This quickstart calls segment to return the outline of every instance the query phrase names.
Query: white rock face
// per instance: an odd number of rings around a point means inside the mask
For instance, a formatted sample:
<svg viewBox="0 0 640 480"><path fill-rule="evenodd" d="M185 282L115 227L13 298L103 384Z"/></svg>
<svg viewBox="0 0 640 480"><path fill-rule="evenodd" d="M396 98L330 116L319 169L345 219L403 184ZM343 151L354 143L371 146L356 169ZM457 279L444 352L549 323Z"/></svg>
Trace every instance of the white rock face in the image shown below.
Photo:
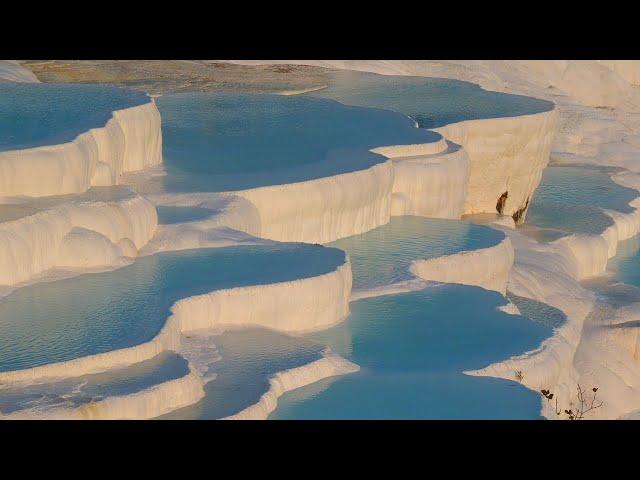
<svg viewBox="0 0 640 480"><path fill-rule="evenodd" d="M123 173L139 170L162 162L162 142L160 114L154 102L113 112L113 116L104 127L92 129L80 135L68 143L0 152L0 197L28 196L33 197L81 193L93 186L116 185Z"/></svg>
<svg viewBox="0 0 640 480"><path fill-rule="evenodd" d="M501 242L494 246L476 250L461 252L436 258L415 260L410 267L412 273L421 279L448 283L454 283L478 286L490 290L498 291L504 295L506 291L508 277L514 260L514 251L509 238L505 237Z"/></svg>
<svg viewBox="0 0 640 480"><path fill-rule="evenodd" d="M154 234L157 224L156 208L148 201L138 195L113 202L70 202L11 221L0 223L0 285L15 285L26 282L55 267L95 267L112 265L119 257L129 257L146 244Z"/></svg>
<svg viewBox="0 0 640 480"><path fill-rule="evenodd" d="M228 420L264 420L276 409L278 398L287 392L316 382L320 380L334 376L342 375L359 371L359 366L339 356L328 349L323 352L323 358L306 365L280 372L273 376L270 381L270 388L261 398L259 402L234 415L224 418Z"/></svg>
<svg viewBox="0 0 640 480"><path fill-rule="evenodd" d="M443 153L427 156L402 157L393 159L394 179L391 210L391 216L413 215L440 218L459 219L463 213L470 171L470 163L465 150L454 145Z"/></svg>
<svg viewBox="0 0 640 480"><path fill-rule="evenodd" d="M346 262L334 271L326 274L310 278L272 284L220 290L207 294L188 298L177 302L171 310L180 323L183 331L234 326L259 326L285 332L299 332L317 330L336 324L348 315L352 280L350 264Z"/></svg>
<svg viewBox="0 0 640 480"><path fill-rule="evenodd" d="M463 146L470 160L470 172L463 214L471 214L496 212L499 198L507 191L507 196L501 214L512 215L522 209L526 209L534 191L540 183L542 172L547 165L556 123L556 110L532 115L503 118L465 121L448 125L435 130L451 141ZM524 221L524 213L519 218Z"/></svg>
<svg viewBox="0 0 640 480"><path fill-rule="evenodd" d="M256 207L260 221L260 237L281 241L298 241L310 243L325 243L341 238L364 232L388 223L390 217L391 195L393 184L393 167L391 159L367 169L303 182L257 188L233 193L251 202Z"/></svg>

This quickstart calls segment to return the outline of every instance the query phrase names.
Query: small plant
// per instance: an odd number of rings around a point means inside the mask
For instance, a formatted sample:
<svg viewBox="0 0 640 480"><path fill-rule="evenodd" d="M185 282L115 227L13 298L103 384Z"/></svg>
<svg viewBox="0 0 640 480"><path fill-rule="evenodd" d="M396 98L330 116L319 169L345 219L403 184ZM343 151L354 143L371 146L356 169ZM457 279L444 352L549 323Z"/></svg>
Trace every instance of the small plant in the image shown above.
<svg viewBox="0 0 640 480"><path fill-rule="evenodd" d="M593 394L589 399L585 397L586 392L578 383L577 388L577 404L575 407L571 401L568 409L559 408L557 396L555 400L555 411L558 416L564 413L569 420L582 420L586 414L591 411L601 407L604 402L597 400L598 387L593 387L591 390ZM542 389L541 392L544 397L550 402L554 398L554 394L548 390Z"/></svg>
<svg viewBox="0 0 640 480"><path fill-rule="evenodd" d="M515 372L515 379L520 383L522 383L524 376L521 370L519 370Z"/></svg>

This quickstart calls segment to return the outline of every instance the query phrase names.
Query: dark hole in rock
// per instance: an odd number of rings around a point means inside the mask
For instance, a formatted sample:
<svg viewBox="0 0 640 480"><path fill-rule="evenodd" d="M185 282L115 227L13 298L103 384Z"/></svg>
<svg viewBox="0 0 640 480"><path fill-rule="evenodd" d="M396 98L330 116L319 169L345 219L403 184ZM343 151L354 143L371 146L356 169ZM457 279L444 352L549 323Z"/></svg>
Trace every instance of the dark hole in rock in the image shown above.
<svg viewBox="0 0 640 480"><path fill-rule="evenodd" d="M498 213L502 215L508 196L508 191L505 191L499 198L496 205L496 209Z"/></svg>
<svg viewBox="0 0 640 480"><path fill-rule="evenodd" d="M513 219L516 224L523 218L529 205L530 197L528 197L526 201L524 206L516 210L512 216Z"/></svg>

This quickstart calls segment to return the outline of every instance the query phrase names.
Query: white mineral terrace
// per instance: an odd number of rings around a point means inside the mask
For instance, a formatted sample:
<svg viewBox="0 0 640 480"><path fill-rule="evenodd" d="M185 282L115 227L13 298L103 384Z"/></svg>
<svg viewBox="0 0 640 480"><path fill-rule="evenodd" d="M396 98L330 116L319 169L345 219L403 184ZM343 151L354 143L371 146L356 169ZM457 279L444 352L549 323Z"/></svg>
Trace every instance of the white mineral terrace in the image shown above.
<svg viewBox="0 0 640 480"><path fill-rule="evenodd" d="M66 194L81 193L93 186L118 185L120 176L124 173L138 170L162 163L162 139L160 125L160 115L152 99L146 104L115 111L104 127L92 129L79 135L72 141L67 143L0 152L0 197L11 197L18 196L39 197Z"/></svg>
<svg viewBox="0 0 640 480"><path fill-rule="evenodd" d="M495 213L502 194L502 219L493 225L508 237L493 247L414 262L410 271L421 280L468 284L541 301L564 312L568 319L538 349L470 373L514 379L514 372L522 371L524 384L534 390L549 388L565 403L573 399L576 383L598 384L605 404L595 415L600 418L617 418L640 409L640 338L638 327L604 328L594 294L579 282L605 273L608 260L616 254L618 242L640 232L639 201L632 201L633 213L608 212L614 223L600 235L573 235L545 244L521 234L510 217L521 223L550 155L559 162L621 166L629 169L613 176L615 182L640 191L640 168L632 161L639 148L640 119L626 112L640 106L640 95L631 87L639 84L640 68L626 63L514 62L512 69L490 62L479 63L379 62L328 62L334 66L384 73L450 77L474 81L485 87L553 99L558 108L534 115L463 121L436 129L443 137L431 144L377 148L388 160L364 170L295 183L220 193L160 193L144 197L133 193L108 201L82 196L37 207L35 212L0 223L0 285L6 291L36 281L59 268L73 274L128 265L138 256L164 251L275 241L323 243L368 231L389 222L391 215L413 215L457 219L466 214ZM162 331L150 341L133 347L22 370L0 373L0 382L12 386L107 371L136 364L168 350L179 351L183 333L202 329L257 325L292 333L328 328L348 316L352 280L349 260L328 274L287 282L219 290L176 301ZM152 101L145 105L116 112L104 127L85 132L69 143L0 153L0 195L16 205L31 205L31 199L18 198L82 193L93 187L137 182L160 169L162 142L159 113ZM78 407L10 413L9 418L151 418L199 401L204 394L202 378L192 365L187 375L129 395L111 397ZM359 367L327 350L318 361L276 374L259 402L229 418L265 419L275 408L282 393L331 376L355 372ZM155 205L210 208L210 218L178 224L158 225ZM0 76L12 81L30 78L14 66L0 63ZM632 306L611 314L620 324L637 316ZM545 401L541 409L547 418L557 418ZM591 108L605 105L611 110Z"/></svg>

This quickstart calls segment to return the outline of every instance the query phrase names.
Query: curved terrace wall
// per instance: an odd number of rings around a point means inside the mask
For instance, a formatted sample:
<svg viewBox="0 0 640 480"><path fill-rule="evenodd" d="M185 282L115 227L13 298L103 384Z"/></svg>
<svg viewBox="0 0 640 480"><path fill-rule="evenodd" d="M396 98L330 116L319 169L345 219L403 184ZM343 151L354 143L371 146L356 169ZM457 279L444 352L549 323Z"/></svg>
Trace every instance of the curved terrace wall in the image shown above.
<svg viewBox="0 0 640 480"><path fill-rule="evenodd" d="M58 267L89 268L111 265L121 257L135 257L139 251L154 235L157 224L156 208L147 200L137 195L123 200L111 202L70 202L11 221L0 223L0 285L14 285L28 281L50 269Z"/></svg>
<svg viewBox="0 0 640 480"><path fill-rule="evenodd" d="M142 169L146 167L162 163L162 140L160 114L152 100L145 104L112 112L112 117L103 128L95 128L79 135L72 142L17 150L0 151L0 197L26 196L33 197L81 193L93 186L116 185L121 174Z"/></svg>
<svg viewBox="0 0 640 480"><path fill-rule="evenodd" d="M541 179L542 173L549 160L549 155L557 121L557 110L553 110L546 112L521 116L463 121L434 129L449 140L461 145L466 151L470 161L470 174L463 214L490 213L496 212L499 200L506 191L507 194L500 213L507 215L516 215L516 222L523 222L531 198Z"/></svg>
<svg viewBox="0 0 640 480"><path fill-rule="evenodd" d="M478 286L490 290L494 290L506 295L507 282L514 259L514 251L509 238L505 237L501 242L494 246L476 250L462 252L429 259L420 259L413 262L410 269L413 274L422 279L447 283L455 283Z"/></svg>
<svg viewBox="0 0 640 480"><path fill-rule="evenodd" d="M327 274L285 282L217 290L207 294L181 299L172 306L172 313L157 336L148 342L131 347L21 370L0 372L0 383L38 382L57 378L78 376L102 372L116 368L124 367L150 359L167 350L179 350L182 333L200 329L235 326L263 326L286 332L301 332L328 327L342 320L347 314L352 281L350 264L347 260L335 270Z"/></svg>

